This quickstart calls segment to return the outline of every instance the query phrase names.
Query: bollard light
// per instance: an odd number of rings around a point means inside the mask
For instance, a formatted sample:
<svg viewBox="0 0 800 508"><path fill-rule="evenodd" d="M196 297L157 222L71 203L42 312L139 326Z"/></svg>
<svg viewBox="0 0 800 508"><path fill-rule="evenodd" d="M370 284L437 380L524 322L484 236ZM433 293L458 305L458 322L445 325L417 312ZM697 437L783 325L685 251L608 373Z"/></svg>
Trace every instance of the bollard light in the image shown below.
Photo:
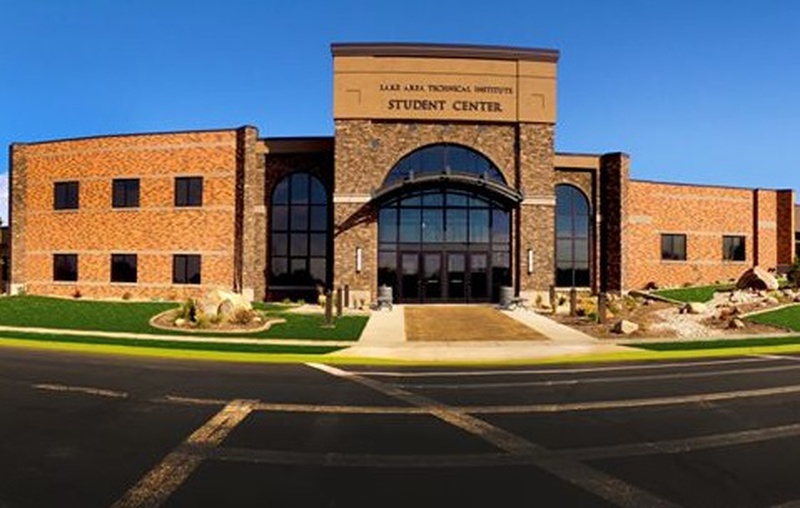
<svg viewBox="0 0 800 508"><path fill-rule="evenodd" d="M362 271L362 248L357 246L356 251L356 272L359 273Z"/></svg>
<svg viewBox="0 0 800 508"><path fill-rule="evenodd" d="M533 270L533 249L529 248L528 250L527 248L527 272L528 274L532 274Z"/></svg>

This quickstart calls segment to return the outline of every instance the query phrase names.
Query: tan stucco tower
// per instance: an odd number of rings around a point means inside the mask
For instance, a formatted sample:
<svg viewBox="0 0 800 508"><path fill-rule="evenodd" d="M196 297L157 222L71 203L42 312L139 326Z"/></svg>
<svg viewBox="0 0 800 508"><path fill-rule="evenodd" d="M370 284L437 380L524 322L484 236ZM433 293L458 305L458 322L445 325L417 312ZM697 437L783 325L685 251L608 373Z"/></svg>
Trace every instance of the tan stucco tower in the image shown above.
<svg viewBox="0 0 800 508"><path fill-rule="evenodd" d="M511 270L513 283L521 293L547 290L553 279L554 179L554 126L556 118L556 77L557 51L483 46L395 44L334 44L335 185L333 193L335 253L333 284L349 284L353 290L373 298L377 290L378 245L377 210L380 203L375 200L392 168L406 155L427 145L452 144L470 148L486 157L500 170L507 186L519 196L511 211ZM361 251L361 267L356 266Z"/></svg>

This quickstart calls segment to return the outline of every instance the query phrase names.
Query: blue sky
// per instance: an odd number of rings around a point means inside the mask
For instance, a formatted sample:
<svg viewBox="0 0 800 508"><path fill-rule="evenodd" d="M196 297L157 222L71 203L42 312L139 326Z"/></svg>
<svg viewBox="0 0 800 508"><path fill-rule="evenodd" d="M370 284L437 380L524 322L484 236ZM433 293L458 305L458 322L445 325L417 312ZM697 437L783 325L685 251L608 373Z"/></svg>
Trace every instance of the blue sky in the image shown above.
<svg viewBox="0 0 800 508"><path fill-rule="evenodd" d="M197 129L257 125L262 136L332 135L330 42L388 41L475 43L560 49L557 150L579 152L626 151L632 156L632 176L643 179L800 189L800 64L800 3L788 1L543 1L405 0L401 2L366 1L120 0L0 0L0 144L110 133ZM0 150L0 195L6 185L7 149ZM0 196L0 217L7 218Z"/></svg>

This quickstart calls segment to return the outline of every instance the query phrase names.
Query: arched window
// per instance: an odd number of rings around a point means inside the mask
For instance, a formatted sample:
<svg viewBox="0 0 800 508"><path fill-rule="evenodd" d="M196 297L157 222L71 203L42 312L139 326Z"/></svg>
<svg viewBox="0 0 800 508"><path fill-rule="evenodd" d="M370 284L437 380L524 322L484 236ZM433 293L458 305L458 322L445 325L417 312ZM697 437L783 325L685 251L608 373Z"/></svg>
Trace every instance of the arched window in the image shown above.
<svg viewBox="0 0 800 508"><path fill-rule="evenodd" d="M269 284L271 293L279 292L287 296L314 295L315 286L326 287L328 282L329 212L327 192L322 182L316 177L306 172L297 172L284 177L275 187L272 194L270 218L270 275Z"/></svg>
<svg viewBox="0 0 800 508"><path fill-rule="evenodd" d="M440 174L444 173L473 175L500 183L505 183L505 179L500 171L488 158L476 151L463 146L445 143L422 147L412 152L402 158L393 168L385 180L385 184L390 184L396 181L404 179L412 175L425 174Z"/></svg>
<svg viewBox="0 0 800 508"><path fill-rule="evenodd" d="M591 212L589 202L583 192L571 185L562 184L556 186L556 285L560 287L590 287L590 253L591 237L590 222Z"/></svg>

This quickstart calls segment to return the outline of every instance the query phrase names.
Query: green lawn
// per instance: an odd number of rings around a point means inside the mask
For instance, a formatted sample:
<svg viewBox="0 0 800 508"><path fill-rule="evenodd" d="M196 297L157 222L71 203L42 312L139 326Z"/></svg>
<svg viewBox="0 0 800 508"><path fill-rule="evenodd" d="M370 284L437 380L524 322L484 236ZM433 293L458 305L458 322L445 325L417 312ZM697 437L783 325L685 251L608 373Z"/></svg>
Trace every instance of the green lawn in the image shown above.
<svg viewBox="0 0 800 508"><path fill-rule="evenodd" d="M217 343L202 343L181 341L134 339L120 339L108 337L78 336L54 334L44 334L20 332L10 332L0 331L0 338L20 339L33 341L89 344L142 347L151 348L202 351L235 352L279 354L309 354L314 355L325 354L344 349L344 347L328 346L310 346L259 344Z"/></svg>
<svg viewBox="0 0 800 508"><path fill-rule="evenodd" d="M705 302L710 301L713 297L715 292L731 290L735 286L728 284L723 285L715 285L670 289L666 289L653 292L654 294L677 301L686 302Z"/></svg>
<svg viewBox="0 0 800 508"><path fill-rule="evenodd" d="M161 330L149 326L151 316L178 306L176 302L109 302L29 296L0 298L0 325L9 326L136 333L186 335L186 332ZM257 333L224 334L229 337L308 339L354 341L358 339L368 319L366 316L344 316L336 319L334 328L323 328L324 314L302 314L285 312L292 307L279 304L259 304L254 307L264 311L267 316L287 319L286 323L275 325L266 331Z"/></svg>
<svg viewBox="0 0 800 508"><path fill-rule="evenodd" d="M685 341L647 343L634 343L626 344L627 346L650 351L673 351L739 348L773 346L796 345L800 345L800 337L774 337L770 338L732 339Z"/></svg>
<svg viewBox="0 0 800 508"><path fill-rule="evenodd" d="M796 331L800 331L800 304L787 307L769 312L759 314L747 317L748 320L757 323L787 328Z"/></svg>

